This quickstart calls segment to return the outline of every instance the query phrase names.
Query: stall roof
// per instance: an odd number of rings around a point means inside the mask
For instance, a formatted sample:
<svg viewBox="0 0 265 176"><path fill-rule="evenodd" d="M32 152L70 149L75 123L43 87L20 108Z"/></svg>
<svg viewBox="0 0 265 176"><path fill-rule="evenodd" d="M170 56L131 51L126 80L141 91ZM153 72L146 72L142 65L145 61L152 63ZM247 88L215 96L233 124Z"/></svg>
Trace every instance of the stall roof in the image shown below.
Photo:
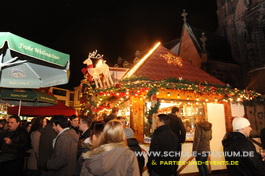
<svg viewBox="0 0 265 176"><path fill-rule="evenodd" d="M134 66L124 77L129 77L133 75L136 76L143 76L148 78L152 80L164 80L169 78L173 78L186 80L199 83L201 82L203 83L207 82L208 84L219 85L225 85L224 83L212 76L200 69L194 66L186 60L179 58L179 56L162 46L157 44L154 48L151 49L147 55L143 57L141 61ZM170 63L165 59L165 55L172 57L177 62Z"/></svg>

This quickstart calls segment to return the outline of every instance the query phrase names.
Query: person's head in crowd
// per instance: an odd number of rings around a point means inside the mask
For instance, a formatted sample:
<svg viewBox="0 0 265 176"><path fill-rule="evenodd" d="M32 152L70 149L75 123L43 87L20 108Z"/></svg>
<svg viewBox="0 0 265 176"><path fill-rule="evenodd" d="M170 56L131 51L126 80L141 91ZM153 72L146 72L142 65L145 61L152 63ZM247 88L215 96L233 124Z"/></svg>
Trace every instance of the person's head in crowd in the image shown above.
<svg viewBox="0 0 265 176"><path fill-rule="evenodd" d="M125 117L120 116L116 118L118 120L122 123L124 128L125 128L126 124Z"/></svg>
<svg viewBox="0 0 265 176"><path fill-rule="evenodd" d="M77 128L79 124L79 120L78 116L74 115L72 115L72 117L71 115L69 119L70 121L70 125L75 128Z"/></svg>
<svg viewBox="0 0 265 176"><path fill-rule="evenodd" d="M134 138L134 131L130 128L125 128L124 131L127 139Z"/></svg>
<svg viewBox="0 0 265 176"><path fill-rule="evenodd" d="M233 130L235 132L240 132L246 136L247 137L251 136L250 135L251 130L252 132L252 127L251 129L249 120L243 117L237 117L235 118L234 118L232 122Z"/></svg>
<svg viewBox="0 0 265 176"><path fill-rule="evenodd" d="M119 109L118 107L113 107L112 110L111 114L112 112L112 114L116 114L117 116Z"/></svg>
<svg viewBox="0 0 265 176"><path fill-rule="evenodd" d="M30 132L32 125L32 123L31 122L27 122L25 126L26 131L29 132Z"/></svg>
<svg viewBox="0 0 265 176"><path fill-rule="evenodd" d="M44 117L35 117L33 121L32 119L32 125L30 131L31 132L35 131L39 131L44 127L46 126L46 118Z"/></svg>
<svg viewBox="0 0 265 176"><path fill-rule="evenodd" d="M159 114L157 120L157 126L159 127L165 125L169 125L170 123L170 117L168 115L164 114Z"/></svg>
<svg viewBox="0 0 265 176"><path fill-rule="evenodd" d="M99 138L96 142L93 148L96 148L104 144L112 143L116 143L125 142L126 138L124 131L124 129L122 123L119 121L114 119L114 120L109 121L105 126L102 133Z"/></svg>
<svg viewBox="0 0 265 176"><path fill-rule="evenodd" d="M15 131L18 127L20 124L21 120L19 116L17 115L13 115L9 117L8 122L9 131Z"/></svg>
<svg viewBox="0 0 265 176"><path fill-rule="evenodd" d="M93 113L89 115L89 117L92 121L93 122L97 121L97 117L98 118L96 114Z"/></svg>
<svg viewBox="0 0 265 176"><path fill-rule="evenodd" d="M198 115L196 118L196 122L199 123L206 121L205 117L201 115Z"/></svg>
<svg viewBox="0 0 265 176"><path fill-rule="evenodd" d="M47 120L45 116L42 116L39 118L43 119L43 124L42 122L43 128L47 125Z"/></svg>
<svg viewBox="0 0 265 176"><path fill-rule="evenodd" d="M79 130L83 132L87 131L90 127L92 122L90 118L86 117L81 117L80 120L79 126Z"/></svg>
<svg viewBox="0 0 265 176"><path fill-rule="evenodd" d="M68 119L68 118L62 115L56 115L52 117L51 122L53 126L53 128L57 134L58 133L60 132L65 128L67 128L69 124Z"/></svg>
<svg viewBox="0 0 265 176"><path fill-rule="evenodd" d="M99 137L102 133L104 128L104 124L100 122L96 122L98 123L95 123L93 128L92 131L90 139L91 139L93 145L94 142L95 144L95 142Z"/></svg>
<svg viewBox="0 0 265 176"><path fill-rule="evenodd" d="M179 111L179 108L174 106L173 108L172 106L171 113L174 114L178 115Z"/></svg>

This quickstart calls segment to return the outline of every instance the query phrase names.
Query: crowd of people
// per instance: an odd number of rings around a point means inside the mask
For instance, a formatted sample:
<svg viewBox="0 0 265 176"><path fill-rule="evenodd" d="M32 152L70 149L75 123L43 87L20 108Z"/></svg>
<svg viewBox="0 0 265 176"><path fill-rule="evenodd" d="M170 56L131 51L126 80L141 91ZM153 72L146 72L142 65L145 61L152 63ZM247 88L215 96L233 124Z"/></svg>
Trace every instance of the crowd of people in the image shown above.
<svg viewBox="0 0 265 176"><path fill-rule="evenodd" d="M143 151L134 135L134 131L127 125L124 117L118 116L118 108L114 107L109 115L103 114L100 118L93 114L79 117L75 115L68 117L60 115L53 116L50 121L43 117L36 117L32 119L31 123L22 123L19 117L15 115L9 117L7 123L0 121L0 165L1 175L6 176L77 176L101 175L112 176L134 176L141 175L146 168L151 176L173 176L178 175L177 171L182 149L182 145L185 141L186 135L186 131L184 125L179 117L179 108L173 107L170 114L161 114L157 115L156 128L152 135L146 167L144 155L138 155ZM225 156L226 161L240 161L239 165L228 165L227 170L230 175L265 175L265 166L261 155L257 153L255 147L247 138L250 134L251 130L250 123L246 118L239 117L234 119L232 124L234 131L226 134L222 142L225 151L234 152L252 152L254 156L241 157L238 155L229 155ZM210 153L210 141L212 138L212 124L207 121L203 116L199 115L196 120L196 125L193 144L192 153L196 160L202 163L197 165L200 175L205 176L209 175L209 171L206 162ZM165 154L172 151L176 153L174 156ZM154 153L156 152L165 155L158 155Z"/></svg>

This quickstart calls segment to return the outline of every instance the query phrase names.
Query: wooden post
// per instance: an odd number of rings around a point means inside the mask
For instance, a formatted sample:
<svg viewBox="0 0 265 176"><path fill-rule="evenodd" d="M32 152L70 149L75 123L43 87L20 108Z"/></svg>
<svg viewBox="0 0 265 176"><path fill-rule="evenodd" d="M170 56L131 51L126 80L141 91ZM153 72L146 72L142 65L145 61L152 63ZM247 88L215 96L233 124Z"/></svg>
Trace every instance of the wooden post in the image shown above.
<svg viewBox="0 0 265 176"><path fill-rule="evenodd" d="M233 131L232 126L232 115L230 103L222 103L224 104L225 112L225 117L226 127L226 131L229 132Z"/></svg>
<svg viewBox="0 0 265 176"><path fill-rule="evenodd" d="M134 131L135 137L138 141L143 142L144 138L144 103L141 97L137 97L131 96L130 99L130 125L131 127Z"/></svg>

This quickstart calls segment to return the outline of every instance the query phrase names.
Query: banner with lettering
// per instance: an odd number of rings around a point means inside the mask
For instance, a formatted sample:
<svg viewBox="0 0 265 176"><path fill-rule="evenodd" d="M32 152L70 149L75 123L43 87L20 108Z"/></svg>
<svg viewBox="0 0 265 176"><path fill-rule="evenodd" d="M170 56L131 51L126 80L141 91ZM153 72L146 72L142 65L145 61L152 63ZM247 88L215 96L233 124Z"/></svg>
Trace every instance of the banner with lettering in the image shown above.
<svg viewBox="0 0 265 176"><path fill-rule="evenodd" d="M0 32L0 48L4 47L5 42L7 42L9 49L28 56L34 57L34 58L61 66L65 66L68 61L69 63L70 57L69 55L52 49L36 43L18 36L13 34L9 32Z"/></svg>

